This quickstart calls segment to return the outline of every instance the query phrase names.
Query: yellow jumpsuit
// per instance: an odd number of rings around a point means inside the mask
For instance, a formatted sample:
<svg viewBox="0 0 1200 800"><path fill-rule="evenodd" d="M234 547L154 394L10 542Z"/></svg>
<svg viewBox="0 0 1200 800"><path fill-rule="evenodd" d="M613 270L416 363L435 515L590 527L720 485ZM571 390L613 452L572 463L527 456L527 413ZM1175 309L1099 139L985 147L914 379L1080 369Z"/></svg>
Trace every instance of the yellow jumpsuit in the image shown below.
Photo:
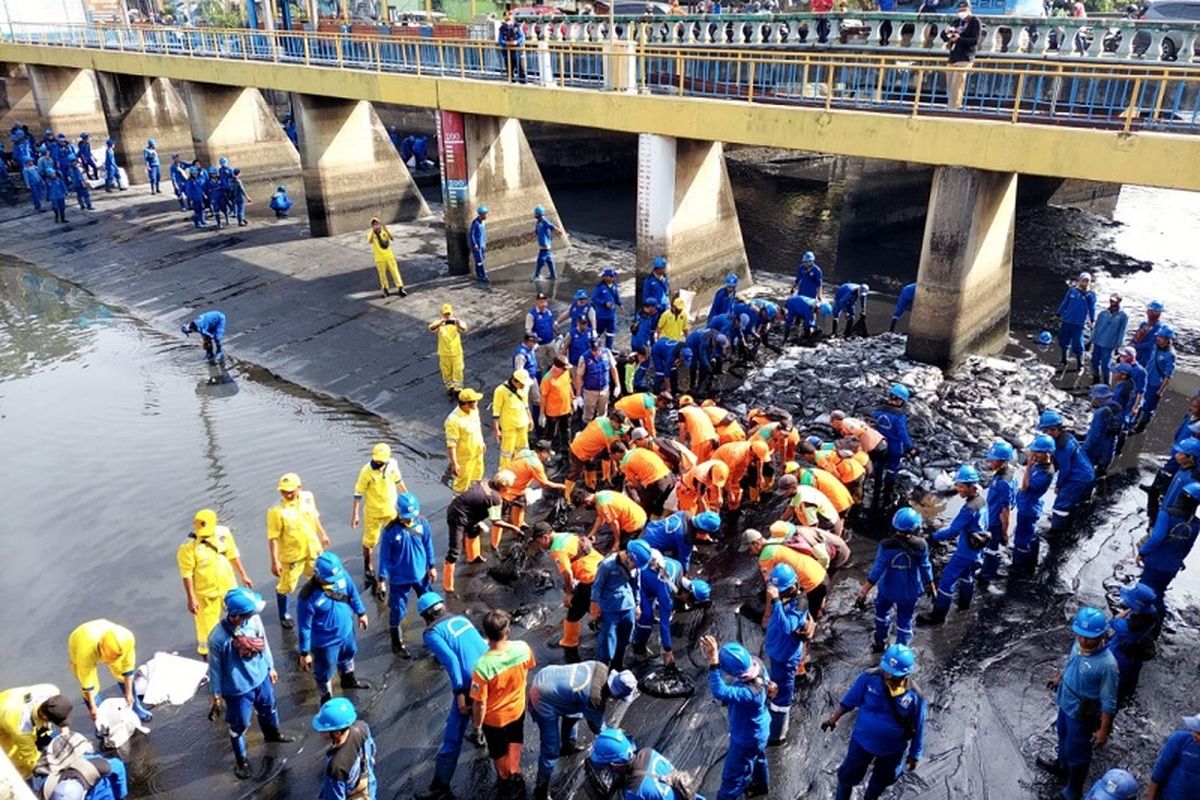
<svg viewBox="0 0 1200 800"><path fill-rule="evenodd" d="M510 384L506 382L496 388L493 395L492 408L493 417L498 421L501 435L499 465L502 469L516 452L529 448L529 431L531 424L530 410L528 404L528 387L523 387L519 392L512 389Z"/></svg>
<svg viewBox="0 0 1200 800"><path fill-rule="evenodd" d="M689 325L687 313L683 312L676 313L673 308L666 311L660 316L657 327L657 333L660 338L670 338L681 342L686 339Z"/></svg>
<svg viewBox="0 0 1200 800"><path fill-rule="evenodd" d="M455 494L463 493L473 482L483 479L485 443L483 437L477 408L469 412L463 412L461 408L457 408L447 416L444 425L447 446L456 448L459 471L451 487Z"/></svg>
<svg viewBox="0 0 1200 800"><path fill-rule="evenodd" d="M231 561L241 558L232 534L226 526L216 525L213 535L202 538L190 537L177 550L177 562L181 578L191 579L197 607L194 617L198 654L207 655L207 642L209 635L221 617L224 594L238 585Z"/></svg>
<svg viewBox="0 0 1200 800"><path fill-rule="evenodd" d="M388 459L381 470L373 470L369 463L364 465L360 471L354 489L354 497L364 499L362 547L373 548L378 544L382 528L396 517L396 505L398 494L398 484L402 482L402 474L395 459Z"/></svg>
<svg viewBox="0 0 1200 800"><path fill-rule="evenodd" d="M105 663L116 680L123 688L125 676L134 672L136 668L136 655L135 640L131 631L106 619L99 619L80 624L69 636L67 645L70 667L82 690L91 693L98 691L97 664Z"/></svg>
<svg viewBox="0 0 1200 800"><path fill-rule="evenodd" d="M372 229L368 234L368 242L372 245L373 255L381 288L384 292L389 288L388 277L396 284L396 288L403 288L403 283L392 246L393 238L387 230L381 228L378 234ZM389 245L385 248L383 244Z"/></svg>
<svg viewBox="0 0 1200 800"><path fill-rule="evenodd" d="M437 327L439 365L444 385L448 389L456 391L462 389L464 376L464 356L461 338L461 333L456 325L450 324L444 324Z"/></svg>
<svg viewBox="0 0 1200 800"><path fill-rule="evenodd" d="M282 500L267 511L267 540L278 540L277 549L281 569L277 585L277 594L287 595L296 589L302 575L307 578L312 576L315 560L323 551L319 536L317 525L319 514L312 492L300 490L293 501Z"/></svg>
<svg viewBox="0 0 1200 800"><path fill-rule="evenodd" d="M18 687L0 692L0 748L8 757L22 778L27 780L31 775L40 754L36 746L37 730L40 726L34 715L38 706L46 700L61 693L57 687L50 684L41 684L33 686Z"/></svg>

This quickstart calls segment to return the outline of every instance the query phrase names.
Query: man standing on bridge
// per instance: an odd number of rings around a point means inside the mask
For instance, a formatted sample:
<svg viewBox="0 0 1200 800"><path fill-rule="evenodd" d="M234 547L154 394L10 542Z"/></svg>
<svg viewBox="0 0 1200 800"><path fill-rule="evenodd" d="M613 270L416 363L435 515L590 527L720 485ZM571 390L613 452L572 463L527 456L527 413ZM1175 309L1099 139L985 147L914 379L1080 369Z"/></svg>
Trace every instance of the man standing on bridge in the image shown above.
<svg viewBox="0 0 1200 800"><path fill-rule="evenodd" d="M498 27L497 42L503 55L504 67L510 82L526 83L526 74L523 56L523 49L525 42L525 34L520 24L515 22L511 11L505 11L501 25Z"/></svg>
<svg viewBox="0 0 1200 800"><path fill-rule="evenodd" d="M972 67L976 49L981 33L981 25L978 19L972 14L970 0L959 0L957 7L958 20L942 32L941 36L949 45L949 69L946 74L947 82L948 106L951 110L961 108L965 92L968 70Z"/></svg>

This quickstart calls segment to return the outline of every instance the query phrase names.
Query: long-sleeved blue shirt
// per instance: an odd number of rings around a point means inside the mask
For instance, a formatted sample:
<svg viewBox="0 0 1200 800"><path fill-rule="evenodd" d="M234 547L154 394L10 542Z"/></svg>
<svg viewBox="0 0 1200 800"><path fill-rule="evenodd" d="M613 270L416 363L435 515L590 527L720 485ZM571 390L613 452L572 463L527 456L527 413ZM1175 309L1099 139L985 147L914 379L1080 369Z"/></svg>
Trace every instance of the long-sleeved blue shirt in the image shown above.
<svg viewBox="0 0 1200 800"><path fill-rule="evenodd" d="M1051 466L1046 464L1033 464L1025 468L1031 471L1028 483L1028 488L1018 491L1016 497L1016 505L1018 514L1040 517L1044 505L1043 498L1053 482L1053 472Z"/></svg>
<svg viewBox="0 0 1200 800"><path fill-rule="evenodd" d="M664 518L648 521L639 537L653 548L665 553L671 553L677 558L684 572L688 571L693 548L690 534L692 514L680 510Z"/></svg>
<svg viewBox="0 0 1200 800"><path fill-rule="evenodd" d="M711 317L708 322L708 328L725 335L731 344L736 344L744 341L744 336L750 320L748 316L737 315L732 312L727 312Z"/></svg>
<svg viewBox="0 0 1200 800"><path fill-rule="evenodd" d="M880 596L897 603L912 603L919 598L924 588L933 583L933 573L927 544L921 537L888 537L881 541L877 549L876 557L866 579L876 586Z"/></svg>
<svg viewBox="0 0 1200 800"><path fill-rule="evenodd" d="M655 333L658 314L639 311L634 323L634 327L631 337L631 350L638 351L644 348L648 351L652 346Z"/></svg>
<svg viewBox="0 0 1200 800"><path fill-rule="evenodd" d="M22 174L26 188L33 189L35 186L40 188L42 184L42 180L41 175L36 166L26 166L22 168Z"/></svg>
<svg viewBox="0 0 1200 800"><path fill-rule="evenodd" d="M766 626L764 646L765 651L772 661L788 664L798 663L803 656L804 648L804 640L802 636L806 628L808 615L799 605L799 599L796 597L789 600L776 600L773 605L771 615Z"/></svg>
<svg viewBox="0 0 1200 800"><path fill-rule="evenodd" d="M1176 431L1172 442L1177 445L1187 439L1194 437L1189 427L1194 424L1200 423L1200 419L1193 415L1190 410L1184 413L1181 423Z"/></svg>
<svg viewBox="0 0 1200 800"><path fill-rule="evenodd" d="M147 167L160 167L160 157L158 151L154 148L146 147L143 151L143 158Z"/></svg>
<svg viewBox="0 0 1200 800"><path fill-rule="evenodd" d="M639 624L648 625L657 616L663 650L671 650L671 634L670 630L675 594L678 590L683 572L682 564L674 559L658 554L662 562L661 570L655 568L653 563L640 570L640 604L641 614Z"/></svg>
<svg viewBox="0 0 1200 800"><path fill-rule="evenodd" d="M1119 434L1123 425L1124 411L1120 404L1109 401L1095 409L1085 438L1082 444L1083 451L1094 467L1107 466L1112 460L1115 454Z"/></svg>
<svg viewBox="0 0 1200 800"><path fill-rule="evenodd" d="M889 460L898 458L914 447L907 427L907 414L902 410L892 406L884 406L875 411L876 427L888 442Z"/></svg>
<svg viewBox="0 0 1200 800"><path fill-rule="evenodd" d="M1099 702L1099 712L1115 715L1117 708L1117 690L1119 671L1115 658L1106 647L1090 655L1083 655L1077 642L1072 645L1057 693L1058 708L1072 718L1080 719L1081 706L1084 701Z"/></svg>
<svg viewBox="0 0 1200 800"><path fill-rule="evenodd" d="M851 738L870 753L879 756L891 756L907 752L910 758L919 759L923 756L924 736L927 708L926 700L912 688L895 697L891 697L881 672L873 669L861 672L839 703L843 711L858 710ZM909 723L901 722L901 716Z"/></svg>
<svg viewBox="0 0 1200 800"><path fill-rule="evenodd" d="M486 226L486 221L477 216L472 222L469 229L468 240L473 253L482 256L486 248L487 239Z"/></svg>
<svg viewBox="0 0 1200 800"><path fill-rule="evenodd" d="M547 250L551 248L554 233L558 227L546 217L540 217L535 224L535 234L539 249Z"/></svg>
<svg viewBox="0 0 1200 800"><path fill-rule="evenodd" d="M910 283L903 287L899 295L893 314L893 320L899 320L906 312L912 308L917 287L917 283Z"/></svg>
<svg viewBox="0 0 1200 800"><path fill-rule="evenodd" d="M701 367L707 370L712 367L712 362L719 354L720 348L716 340L720 333L710 329L703 329L691 332L686 339L686 346L692 350L694 359L699 359Z"/></svg>
<svg viewBox="0 0 1200 800"><path fill-rule="evenodd" d="M432 534L428 521L419 516L411 527L407 527L397 518L388 523L381 532L379 552L378 579L394 584L419 584L425 581L429 571L436 563Z"/></svg>
<svg viewBox="0 0 1200 800"><path fill-rule="evenodd" d="M376 754L376 745L366 721L358 720L350 728L345 742L338 747L331 747L326 754L326 767L323 777L320 800L347 800L352 797L363 797L355 792L365 778L368 800L376 800L376 779L374 769Z"/></svg>
<svg viewBox="0 0 1200 800"><path fill-rule="evenodd" d="M994 533L999 532L1003 524L1002 511L1013 508L1015 504L1016 484L1011 465L1005 465L1001 471L994 473L987 490L988 529Z"/></svg>
<svg viewBox="0 0 1200 800"><path fill-rule="evenodd" d="M1062 319L1064 323L1073 324L1082 324L1086 321L1095 321L1095 314L1096 294L1089 290L1085 292L1081 291L1076 287L1072 286L1066 292L1056 312Z"/></svg>
<svg viewBox="0 0 1200 800"><path fill-rule="evenodd" d="M197 331L202 335L213 339L219 342L223 339L226 325L226 317L221 311L209 311L200 315L192 321L196 324Z"/></svg>
<svg viewBox="0 0 1200 800"><path fill-rule="evenodd" d="M222 619L213 629L208 638L208 670L211 695L230 697L248 693L260 685L274 668L273 657L261 618L253 614L234 629L227 619ZM236 635L263 639L263 650L249 658L244 658L233 648L233 639Z"/></svg>
<svg viewBox="0 0 1200 800"><path fill-rule="evenodd" d="M516 22L502 22L498 28L497 37L497 44L502 47L507 43L511 45L520 46L524 45L526 40L525 34L522 25Z"/></svg>
<svg viewBox="0 0 1200 800"><path fill-rule="evenodd" d="M620 297L618 284L614 281L611 286L602 280L592 291L591 298L597 320L610 320L616 317L618 308L622 305Z"/></svg>
<svg viewBox="0 0 1200 800"><path fill-rule="evenodd" d="M446 672L454 694L468 694L472 676L477 660L487 651L487 642L468 618L460 615L444 616L424 630L423 639L425 646L432 652Z"/></svg>
<svg viewBox="0 0 1200 800"><path fill-rule="evenodd" d="M1119 309L1114 313L1108 308L1104 308L1096 314L1092 334L1092 341L1094 346L1112 349L1119 347L1124 342L1128 324L1128 316L1124 310Z"/></svg>
<svg viewBox="0 0 1200 800"><path fill-rule="evenodd" d="M815 298L820 295L823 284L823 271L818 265L814 263L806 269L806 265L802 261L797 268L797 273L793 288L795 294Z"/></svg>
<svg viewBox="0 0 1200 800"><path fill-rule="evenodd" d="M769 732L770 717L767 706L767 693L764 683L730 683L725 681L719 668L713 665L709 670L709 687L714 698L727 707L731 742L740 746L765 749Z"/></svg>
<svg viewBox="0 0 1200 800"><path fill-rule="evenodd" d="M529 701L536 713L543 716L572 717L582 716L594 732L598 732L604 721L604 689L610 669L598 661L586 661L572 664L544 666L534 675L529 688Z"/></svg>
<svg viewBox="0 0 1200 800"><path fill-rule="evenodd" d="M1092 484L1095 479L1095 473L1091 463L1083 452L1074 436L1069 431L1063 431L1056 441L1056 449L1053 459L1058 475L1056 485L1059 489L1069 483L1076 482Z"/></svg>
<svg viewBox="0 0 1200 800"><path fill-rule="evenodd" d="M867 297L861 293L862 285L853 283L844 283L837 288L833 305L833 314L835 318L842 314L847 314L852 320L860 310L865 313L867 302Z"/></svg>
<svg viewBox="0 0 1200 800"><path fill-rule="evenodd" d="M814 309L818 301L812 296L800 294L789 297L784 304L786 314L784 323L786 328L791 328L797 321L801 321L808 327L815 327L815 313Z"/></svg>
<svg viewBox="0 0 1200 800"><path fill-rule="evenodd" d="M1195 800L1198 786L1200 786L1200 743L1197 743L1192 732L1184 730L1172 733L1166 740L1153 767L1151 778L1158 784L1160 800Z"/></svg>
<svg viewBox="0 0 1200 800"><path fill-rule="evenodd" d="M1145 366L1156 347L1156 338L1164 324L1161 320L1152 324L1146 319L1139 326L1131 340L1131 344L1136 352L1136 359L1139 364Z"/></svg>
<svg viewBox="0 0 1200 800"><path fill-rule="evenodd" d="M1175 353L1169 348L1161 349L1156 347L1151 352L1146 364L1146 373L1147 391L1154 392L1166 381L1172 377L1175 370Z"/></svg>
<svg viewBox="0 0 1200 800"><path fill-rule="evenodd" d="M929 539L938 542L957 537L957 543L953 558L971 561L980 561L984 550L971 547L971 533L988 531L988 509L983 496L977 495L966 500L949 526L933 533Z"/></svg>
<svg viewBox="0 0 1200 800"><path fill-rule="evenodd" d="M633 765L646 773L640 780L633 778L627 774L628 779L622 790L623 800L679 800L680 796L671 785L670 779L676 768L667 759L656 751L645 748L635 755ZM706 800L702 796L693 794L693 800Z"/></svg>
<svg viewBox="0 0 1200 800"><path fill-rule="evenodd" d="M632 610L636 606L635 589L638 584L638 574L636 570L629 571L619 560L617 554L610 554L603 559L598 566L592 588L592 601L598 605L602 614L618 614Z"/></svg>
<svg viewBox="0 0 1200 800"><path fill-rule="evenodd" d="M665 272L661 278L652 273L643 280L642 297L643 302L650 299L656 300L659 311L666 310L670 294L669 279Z"/></svg>
<svg viewBox="0 0 1200 800"><path fill-rule="evenodd" d="M56 174L45 179L45 183L50 201L55 202L64 201L68 192L66 184L61 175Z"/></svg>
<svg viewBox="0 0 1200 800"><path fill-rule="evenodd" d="M710 323L716 316L727 313L733 305L736 295L736 289L722 286L715 294L707 318Z"/></svg>
<svg viewBox="0 0 1200 800"><path fill-rule="evenodd" d="M299 652L308 654L313 649L336 645L354 637L356 618L367 613L359 592L353 581L344 574L330 585L323 586L315 578L310 580L302 587L298 597L296 626Z"/></svg>

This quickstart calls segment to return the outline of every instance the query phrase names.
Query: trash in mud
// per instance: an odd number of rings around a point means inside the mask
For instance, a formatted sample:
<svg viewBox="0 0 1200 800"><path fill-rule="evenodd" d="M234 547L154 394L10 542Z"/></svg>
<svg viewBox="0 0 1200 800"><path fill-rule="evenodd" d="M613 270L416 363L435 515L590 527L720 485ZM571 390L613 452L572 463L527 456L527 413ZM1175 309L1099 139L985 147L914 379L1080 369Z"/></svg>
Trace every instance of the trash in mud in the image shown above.
<svg viewBox="0 0 1200 800"><path fill-rule="evenodd" d="M639 689L649 695L660 698L680 698L692 696L696 689L693 681L676 667L672 665L652 670L639 679Z"/></svg>

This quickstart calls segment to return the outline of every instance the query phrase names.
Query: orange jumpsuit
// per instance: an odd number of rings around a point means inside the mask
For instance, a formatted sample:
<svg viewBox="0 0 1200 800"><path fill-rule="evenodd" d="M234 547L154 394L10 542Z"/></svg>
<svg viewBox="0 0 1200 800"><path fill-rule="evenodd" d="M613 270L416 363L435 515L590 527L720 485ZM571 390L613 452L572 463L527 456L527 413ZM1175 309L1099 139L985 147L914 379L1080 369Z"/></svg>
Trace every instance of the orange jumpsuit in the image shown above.
<svg viewBox="0 0 1200 800"><path fill-rule="evenodd" d="M696 406L687 406L679 410L679 418L682 431L686 433L687 440L685 444L694 452L699 460L704 461L709 459L719 443L719 438L713 423L704 409Z"/></svg>
<svg viewBox="0 0 1200 800"><path fill-rule="evenodd" d="M594 488L597 476L597 461L606 454L609 445L620 437L620 431L613 427L607 417L597 417L589 422L586 427L573 438L569 450L569 465L565 480L566 488L565 495L570 503L576 482L582 475L588 488Z"/></svg>
<svg viewBox="0 0 1200 800"><path fill-rule="evenodd" d="M724 409L714 405L701 405L702 409L706 412L713 424L718 437L719 446L732 442L743 441L747 438L744 429L734 414Z"/></svg>
<svg viewBox="0 0 1200 800"><path fill-rule="evenodd" d="M723 491L729 480L729 468L724 462L714 459L700 463L681 477L677 490L678 510L690 512L694 514L709 510L719 510L723 503Z"/></svg>
<svg viewBox="0 0 1200 800"><path fill-rule="evenodd" d="M614 403L614 408L625 413L634 426L644 428L651 437L656 436L655 419L657 408L655 395L645 392L640 392L621 397Z"/></svg>
<svg viewBox="0 0 1200 800"><path fill-rule="evenodd" d="M526 489L535 481L540 485L545 485L548 481L544 465L534 450L525 449L517 452L504 467L514 474L514 481L512 485L501 490L503 509L507 514L509 522L519 527L525 525ZM492 549L498 548L501 541L502 528L492 527Z"/></svg>
<svg viewBox="0 0 1200 800"><path fill-rule="evenodd" d="M764 442L737 441L721 445L713 454L714 459L724 462L729 468L727 508L736 510L740 505L742 492L752 467L756 467L769 457L769 451ZM757 500L757 476L754 476L748 488L752 489L752 500Z"/></svg>
<svg viewBox="0 0 1200 800"><path fill-rule="evenodd" d="M837 476L823 469L806 468L800 471L799 479L800 485L810 485L817 489L828 498L839 514L843 514L855 504L850 492Z"/></svg>

